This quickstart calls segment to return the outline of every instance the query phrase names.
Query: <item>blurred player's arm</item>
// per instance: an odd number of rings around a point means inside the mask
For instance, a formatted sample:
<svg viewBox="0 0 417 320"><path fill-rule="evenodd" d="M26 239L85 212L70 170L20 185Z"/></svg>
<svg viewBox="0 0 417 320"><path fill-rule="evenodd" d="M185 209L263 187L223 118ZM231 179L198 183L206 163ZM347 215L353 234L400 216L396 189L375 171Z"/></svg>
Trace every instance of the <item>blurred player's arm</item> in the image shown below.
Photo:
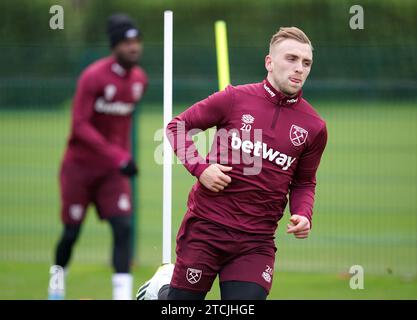
<svg viewBox="0 0 417 320"><path fill-rule="evenodd" d="M196 133L194 129L206 130L214 126L221 127L227 122L229 112L232 106L233 92L229 85L225 90L212 94L207 98L196 103L179 115L174 118L168 125L166 129L167 136L175 153L185 167L193 176L197 177L204 186L213 191L221 191L232 179L223 173L231 170L231 168L217 164L212 165L206 162L199 154L195 145L192 140L192 136Z"/></svg>
<svg viewBox="0 0 417 320"><path fill-rule="evenodd" d="M94 127L91 123L91 117L93 113L94 104L97 97L97 90L95 87L96 81L94 81L88 73L83 73L78 81L76 93L74 101L73 112L73 117L72 128L74 136L79 140L90 147L92 151L98 153L103 157L108 159L113 163L115 168L119 168L127 164L132 157L129 153L118 146L108 142Z"/></svg>
<svg viewBox="0 0 417 320"><path fill-rule="evenodd" d="M312 220L316 182L316 173L320 163L321 158L327 143L327 127L324 125L311 144L299 159L295 174L290 186L289 199L292 226L288 226L287 233L294 233L297 238L306 238L312 226Z"/></svg>

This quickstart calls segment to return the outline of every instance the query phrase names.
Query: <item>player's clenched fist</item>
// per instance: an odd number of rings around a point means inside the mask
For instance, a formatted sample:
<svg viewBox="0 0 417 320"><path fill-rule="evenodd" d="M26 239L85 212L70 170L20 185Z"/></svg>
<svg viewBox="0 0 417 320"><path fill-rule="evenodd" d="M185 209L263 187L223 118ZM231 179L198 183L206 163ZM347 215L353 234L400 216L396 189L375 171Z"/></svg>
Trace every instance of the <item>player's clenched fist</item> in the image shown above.
<svg viewBox="0 0 417 320"><path fill-rule="evenodd" d="M292 233L294 234L296 238L301 239L307 238L309 234L310 230L310 223L308 219L306 217L299 215L295 214L291 216L290 221L292 223L287 225L287 233Z"/></svg>
<svg viewBox="0 0 417 320"><path fill-rule="evenodd" d="M212 164L203 171L199 178L200 183L205 187L210 190L214 192L219 192L223 190L227 187L231 180L230 176L227 175L223 172L228 172L232 170L232 167L225 166L218 164Z"/></svg>

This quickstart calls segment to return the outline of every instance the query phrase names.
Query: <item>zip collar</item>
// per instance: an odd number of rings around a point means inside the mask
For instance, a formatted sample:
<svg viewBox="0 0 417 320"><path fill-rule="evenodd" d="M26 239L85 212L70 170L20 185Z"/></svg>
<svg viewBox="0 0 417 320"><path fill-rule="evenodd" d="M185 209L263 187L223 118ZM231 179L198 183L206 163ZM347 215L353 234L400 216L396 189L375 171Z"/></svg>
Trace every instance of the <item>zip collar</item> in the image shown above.
<svg viewBox="0 0 417 320"><path fill-rule="evenodd" d="M111 65L111 70L116 74L121 77L124 77L126 74L127 73L125 69L116 61L114 61Z"/></svg>
<svg viewBox="0 0 417 320"><path fill-rule="evenodd" d="M110 64L111 71L117 75L122 78L126 77L130 77L129 76L133 67L129 69L124 68L121 64L120 65L114 55L112 55L110 56L110 60L111 66Z"/></svg>
<svg viewBox="0 0 417 320"><path fill-rule="evenodd" d="M291 106L296 104L301 98L302 94L302 90L299 91L296 96L292 97L289 97L277 90L271 85L267 79L263 79L262 85L266 98L273 103L279 105Z"/></svg>

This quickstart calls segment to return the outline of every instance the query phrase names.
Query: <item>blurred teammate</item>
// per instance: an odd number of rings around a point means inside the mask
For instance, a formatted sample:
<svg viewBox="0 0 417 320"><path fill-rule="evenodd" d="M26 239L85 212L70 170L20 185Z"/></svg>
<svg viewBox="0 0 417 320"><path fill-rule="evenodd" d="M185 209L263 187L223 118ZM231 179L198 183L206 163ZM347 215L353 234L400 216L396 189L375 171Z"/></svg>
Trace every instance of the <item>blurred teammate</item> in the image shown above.
<svg viewBox="0 0 417 320"><path fill-rule="evenodd" d="M262 82L238 86L231 86L195 104L171 121L167 128L167 134L175 152L188 171L198 179L189 194L187 211L177 236L175 269L170 265L162 266L150 281L139 289L137 299L151 299L156 296L160 299L204 299L218 274L222 299L266 299L272 284L276 247L273 239L278 222L282 217L289 198L291 216L287 231L300 239L307 238L311 229L317 170L327 141L326 124L308 102L302 98L302 88L311 70L313 59L311 41L298 27L280 28L271 38L269 52L265 59L267 78ZM205 161L198 153L191 138L191 129L205 130L214 126L218 129L210 152Z"/></svg>
<svg viewBox="0 0 417 320"><path fill-rule="evenodd" d="M67 268L73 247L78 237L89 204L93 203L100 218L110 222L113 238L113 260L114 274L112 279L113 287L113 299L131 299L132 289L132 278L130 272L131 234L131 193L129 178L137 174L137 168L132 158L130 147L130 141L132 114L136 103L141 99L148 82L146 74L137 64L142 54L143 48L141 33L130 18L124 15L116 14L108 18L107 30L112 52L111 56L99 60L87 67L79 78L75 96L73 103L71 132L60 172L60 181L62 208L61 216L64 227L63 232L56 249L54 269L59 271ZM49 285L49 299L64 299L65 286Z"/></svg>

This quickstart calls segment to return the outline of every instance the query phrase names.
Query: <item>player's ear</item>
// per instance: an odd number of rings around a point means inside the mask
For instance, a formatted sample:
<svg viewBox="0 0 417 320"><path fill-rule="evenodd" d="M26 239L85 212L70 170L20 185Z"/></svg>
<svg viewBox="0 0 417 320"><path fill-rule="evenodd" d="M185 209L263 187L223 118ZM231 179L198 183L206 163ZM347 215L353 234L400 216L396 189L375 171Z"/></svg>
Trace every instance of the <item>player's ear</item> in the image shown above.
<svg viewBox="0 0 417 320"><path fill-rule="evenodd" d="M268 54L265 58L265 67L268 72L272 72L272 59L270 54Z"/></svg>

